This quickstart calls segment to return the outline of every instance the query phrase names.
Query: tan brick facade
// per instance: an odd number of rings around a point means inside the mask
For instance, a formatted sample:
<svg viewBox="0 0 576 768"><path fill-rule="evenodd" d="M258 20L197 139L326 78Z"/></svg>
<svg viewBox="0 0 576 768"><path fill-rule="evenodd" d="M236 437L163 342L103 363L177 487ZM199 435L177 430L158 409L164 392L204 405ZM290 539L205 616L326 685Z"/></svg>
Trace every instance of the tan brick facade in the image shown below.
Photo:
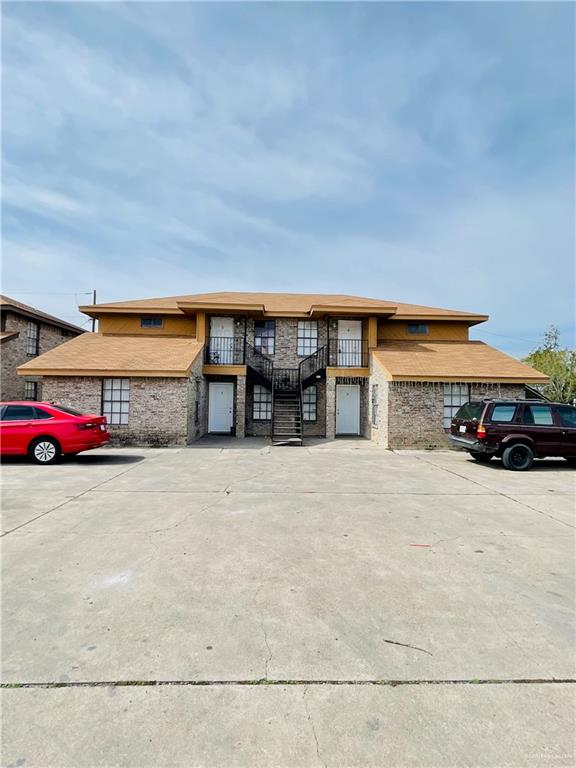
<svg viewBox="0 0 576 768"><path fill-rule="evenodd" d="M3 311L3 326L6 333L17 333L18 335L3 341L0 348L1 366L1 400L22 400L25 396L25 381L34 381L38 383L37 394L37 399L42 399L43 395L42 390L41 377L35 376L22 377L17 375L17 367L33 359L35 355L28 355L27 346L28 329L30 322L37 322L39 333L39 354L42 354L67 341L75 335L72 331L66 330L42 321L33 321L29 318L12 311Z"/></svg>
<svg viewBox="0 0 576 768"><path fill-rule="evenodd" d="M444 382L388 382L387 437L381 443L390 448L417 448L432 449L449 447L447 435L443 427ZM470 387L470 399L481 399L485 397L501 397L524 398L524 387L520 385L473 383Z"/></svg>
<svg viewBox="0 0 576 768"><path fill-rule="evenodd" d="M113 443L120 444L134 444L151 446L182 445L188 443L189 425L189 409L191 405L189 393L189 380L185 378L131 377L130 382L129 415L127 425L109 425ZM56 377L50 376L43 379L44 398L79 410L85 413L102 414L102 377Z"/></svg>
<svg viewBox="0 0 576 768"><path fill-rule="evenodd" d="M358 384L360 392L360 434L387 448L445 448L449 445L443 425L444 407L444 381L398 380L376 361L379 349L372 356L369 376L354 376L354 368L349 368L350 376L330 368L315 384L317 391L316 421L303 421L304 437L318 436L333 440L336 435L336 410L337 386L347 384ZM150 445L182 445L196 440L208 432L208 397L210 381L221 380L234 382L233 432L239 438L246 436L271 436L271 421L254 421L254 384L249 367L246 375L230 370L221 376L214 375L214 369L203 373L203 354L196 358L188 376L164 377L131 375L128 425L112 425L110 429L115 443ZM102 413L102 377L46 376L43 396L86 412ZM275 322L274 366L296 369L305 356L298 355L298 317L271 317ZM491 384L479 382L468 385L471 398L494 397L524 397L524 385ZM217 317L233 317L237 351L242 351L244 344L254 346L254 316L214 312ZM318 349L338 336L338 317L334 315L318 318ZM363 318L363 338L367 339L369 322ZM49 343L50 336L45 332L43 344ZM115 375L130 376L129 371ZM21 339L25 345L25 332Z"/></svg>

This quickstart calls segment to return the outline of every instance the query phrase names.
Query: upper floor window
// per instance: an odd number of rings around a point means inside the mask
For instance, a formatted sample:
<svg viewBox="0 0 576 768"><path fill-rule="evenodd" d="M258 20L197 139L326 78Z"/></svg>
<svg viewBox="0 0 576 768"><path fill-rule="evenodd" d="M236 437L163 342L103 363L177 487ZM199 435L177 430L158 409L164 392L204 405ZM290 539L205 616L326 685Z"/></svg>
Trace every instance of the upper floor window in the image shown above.
<svg viewBox="0 0 576 768"><path fill-rule="evenodd" d="M30 320L27 327L26 344L26 353L30 356L35 356L39 354L39 348L40 328L39 323Z"/></svg>
<svg viewBox="0 0 576 768"><path fill-rule="evenodd" d="M428 334L429 330L428 323L408 322L407 326L407 330L408 334L413 335L424 335Z"/></svg>
<svg viewBox="0 0 576 768"><path fill-rule="evenodd" d="M318 345L318 326L317 321L298 321L297 340L297 354L300 356L307 356L317 351Z"/></svg>
<svg viewBox="0 0 576 768"><path fill-rule="evenodd" d="M254 325L254 347L256 351L265 354L270 355L274 355L275 339L275 320L267 320L265 321L256 321Z"/></svg>
<svg viewBox="0 0 576 768"><path fill-rule="evenodd" d="M140 322L141 328L158 329L163 328L163 317L141 317Z"/></svg>
<svg viewBox="0 0 576 768"><path fill-rule="evenodd" d="M107 417L108 423L112 425L127 425L129 412L130 382L129 378L105 378L103 381L102 396L102 414Z"/></svg>

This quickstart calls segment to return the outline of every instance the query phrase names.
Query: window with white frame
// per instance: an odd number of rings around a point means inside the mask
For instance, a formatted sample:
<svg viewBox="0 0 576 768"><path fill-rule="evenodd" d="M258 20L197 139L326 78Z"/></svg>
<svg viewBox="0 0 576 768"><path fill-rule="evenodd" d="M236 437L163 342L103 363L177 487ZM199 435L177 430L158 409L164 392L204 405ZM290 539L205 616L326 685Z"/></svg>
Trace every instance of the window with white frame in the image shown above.
<svg viewBox="0 0 576 768"><path fill-rule="evenodd" d="M38 384L34 381L24 381L24 399L33 401L37 400Z"/></svg>
<svg viewBox="0 0 576 768"><path fill-rule="evenodd" d="M128 425L129 410L130 380L127 378L107 378L103 380L102 397L102 414L107 417L108 424L115 425Z"/></svg>
<svg viewBox="0 0 576 768"><path fill-rule="evenodd" d="M298 321L297 338L297 354L301 356L307 356L317 351L318 345L318 326L317 321Z"/></svg>
<svg viewBox="0 0 576 768"><path fill-rule="evenodd" d="M256 421L261 421L270 420L272 417L272 392L263 386L254 384L253 411L253 419Z"/></svg>
<svg viewBox="0 0 576 768"><path fill-rule="evenodd" d="M446 430L450 428L451 420L461 406L470 400L470 385L463 383L445 383L444 388L443 421L443 426Z"/></svg>
<svg viewBox="0 0 576 768"><path fill-rule="evenodd" d="M306 421L317 421L317 388L315 384L305 389L302 394L303 420Z"/></svg>
<svg viewBox="0 0 576 768"><path fill-rule="evenodd" d="M28 356L35 356L39 354L39 323L30 320L27 327L26 344L26 351Z"/></svg>

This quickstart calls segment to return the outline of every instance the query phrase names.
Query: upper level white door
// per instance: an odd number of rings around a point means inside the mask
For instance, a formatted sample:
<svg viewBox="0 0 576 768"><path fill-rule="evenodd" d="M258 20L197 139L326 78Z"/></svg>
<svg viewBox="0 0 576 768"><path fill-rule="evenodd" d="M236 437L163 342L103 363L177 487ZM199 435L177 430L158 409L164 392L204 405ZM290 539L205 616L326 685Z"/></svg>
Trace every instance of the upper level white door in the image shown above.
<svg viewBox="0 0 576 768"><path fill-rule="evenodd" d="M233 412L234 384L231 382L209 382L209 411L208 432L231 433L233 422Z"/></svg>
<svg viewBox="0 0 576 768"><path fill-rule="evenodd" d="M362 320L356 320L338 319L338 348L337 365L341 367L361 367L362 324Z"/></svg>
<svg viewBox="0 0 576 768"><path fill-rule="evenodd" d="M231 317L226 317L212 316L210 320L209 361L214 364L227 365L234 364L234 319Z"/></svg>

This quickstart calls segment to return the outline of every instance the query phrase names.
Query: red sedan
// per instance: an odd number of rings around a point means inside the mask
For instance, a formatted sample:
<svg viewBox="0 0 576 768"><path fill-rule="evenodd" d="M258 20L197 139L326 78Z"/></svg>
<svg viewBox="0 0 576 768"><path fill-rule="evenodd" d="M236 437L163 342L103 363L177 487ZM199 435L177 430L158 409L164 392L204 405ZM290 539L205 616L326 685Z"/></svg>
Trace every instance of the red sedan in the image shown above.
<svg viewBox="0 0 576 768"><path fill-rule="evenodd" d="M57 462L63 454L74 454L104 445L110 438L105 417L98 415L85 415L66 407L50 403L23 401L0 402L0 455L27 455L35 462L41 464L51 464Z"/></svg>

